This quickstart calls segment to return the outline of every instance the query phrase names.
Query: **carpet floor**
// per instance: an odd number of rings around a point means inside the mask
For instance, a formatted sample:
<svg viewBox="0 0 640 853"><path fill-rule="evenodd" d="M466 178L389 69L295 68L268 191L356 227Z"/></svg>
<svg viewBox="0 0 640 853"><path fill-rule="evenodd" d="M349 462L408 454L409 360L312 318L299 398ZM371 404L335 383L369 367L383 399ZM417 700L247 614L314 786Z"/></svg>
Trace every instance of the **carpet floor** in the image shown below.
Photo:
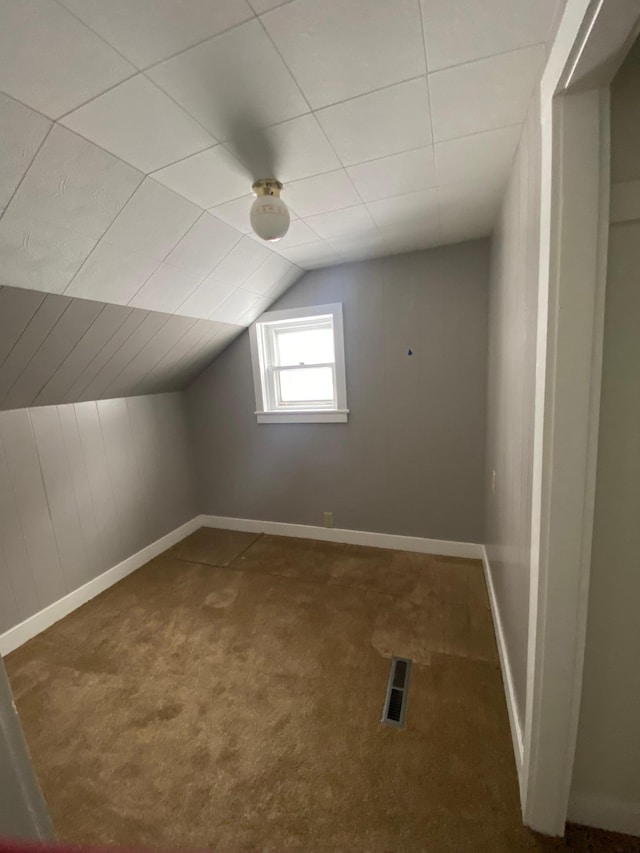
<svg viewBox="0 0 640 853"><path fill-rule="evenodd" d="M544 839L521 827L516 776L503 689L480 562L295 539L202 529L9 655L5 661L32 756L59 838L65 842L240 852L261 851L443 853L467 851L637 851L637 840L570 826L565 840ZM399 731L380 724L391 655L410 657L414 662L405 730Z"/></svg>

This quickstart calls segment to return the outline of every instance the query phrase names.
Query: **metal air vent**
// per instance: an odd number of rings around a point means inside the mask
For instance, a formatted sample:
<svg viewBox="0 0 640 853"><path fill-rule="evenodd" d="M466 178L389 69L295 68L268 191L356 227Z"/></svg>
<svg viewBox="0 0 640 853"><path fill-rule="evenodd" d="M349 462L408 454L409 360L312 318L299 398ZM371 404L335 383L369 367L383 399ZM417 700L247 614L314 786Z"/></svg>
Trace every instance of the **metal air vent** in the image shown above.
<svg viewBox="0 0 640 853"><path fill-rule="evenodd" d="M411 661L404 658L394 657L392 661L381 723L398 728L404 728L406 716L407 700L411 674Z"/></svg>

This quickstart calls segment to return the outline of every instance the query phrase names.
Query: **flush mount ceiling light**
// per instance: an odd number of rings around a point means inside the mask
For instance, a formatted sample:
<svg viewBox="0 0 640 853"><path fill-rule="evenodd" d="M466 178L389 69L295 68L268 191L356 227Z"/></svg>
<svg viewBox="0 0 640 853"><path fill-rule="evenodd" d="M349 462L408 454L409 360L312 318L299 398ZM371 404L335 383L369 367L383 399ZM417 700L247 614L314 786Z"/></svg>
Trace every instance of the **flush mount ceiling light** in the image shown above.
<svg viewBox="0 0 640 853"><path fill-rule="evenodd" d="M274 242L279 240L287 233L290 222L290 215L287 206L279 196L284 184L275 179L259 179L253 183L252 190L257 197L251 206L250 215L250 223L255 233L265 241Z"/></svg>

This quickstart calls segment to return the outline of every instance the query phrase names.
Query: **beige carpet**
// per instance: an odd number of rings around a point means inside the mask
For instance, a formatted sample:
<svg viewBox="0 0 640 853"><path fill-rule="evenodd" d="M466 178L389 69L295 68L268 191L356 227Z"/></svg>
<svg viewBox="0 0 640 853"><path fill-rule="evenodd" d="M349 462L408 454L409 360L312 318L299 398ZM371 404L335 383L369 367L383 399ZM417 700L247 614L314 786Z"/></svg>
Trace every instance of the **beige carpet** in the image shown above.
<svg viewBox="0 0 640 853"><path fill-rule="evenodd" d="M502 686L481 566L478 562L225 531L201 530L10 655L6 663L32 755L60 839L70 842L211 849L218 851L368 851L372 853L446 853L450 851L637 850L636 841L572 828L566 842L543 839L521 828L515 771ZM414 659L406 728L401 732L379 724L391 655Z"/></svg>

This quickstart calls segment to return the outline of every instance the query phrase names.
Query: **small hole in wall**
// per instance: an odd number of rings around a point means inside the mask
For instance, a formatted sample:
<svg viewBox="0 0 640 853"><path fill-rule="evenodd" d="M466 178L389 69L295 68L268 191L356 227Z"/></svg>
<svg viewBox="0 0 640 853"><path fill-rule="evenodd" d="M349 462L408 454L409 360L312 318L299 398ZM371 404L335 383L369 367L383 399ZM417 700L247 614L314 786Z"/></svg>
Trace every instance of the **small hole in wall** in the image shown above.
<svg viewBox="0 0 640 853"><path fill-rule="evenodd" d="M407 354L408 356L412 356L413 355L413 351L410 349L408 349Z"/></svg>

